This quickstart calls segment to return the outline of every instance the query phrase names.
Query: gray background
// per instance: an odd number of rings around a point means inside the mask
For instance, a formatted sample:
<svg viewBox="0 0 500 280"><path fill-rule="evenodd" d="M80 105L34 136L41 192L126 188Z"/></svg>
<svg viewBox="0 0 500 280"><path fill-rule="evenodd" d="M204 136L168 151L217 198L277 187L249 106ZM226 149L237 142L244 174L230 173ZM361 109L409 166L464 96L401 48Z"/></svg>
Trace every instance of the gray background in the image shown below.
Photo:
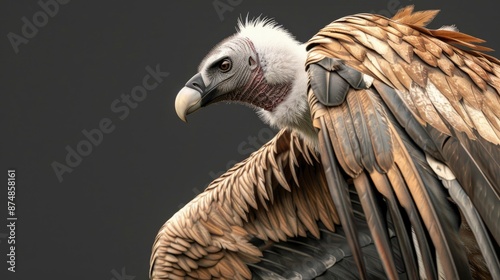
<svg viewBox="0 0 500 280"><path fill-rule="evenodd" d="M274 17L302 41L306 41L320 28L339 17L360 12L392 13L393 9L412 3L419 9L438 8L443 11L430 26L436 28L444 24L457 24L460 30L487 40L490 47L499 49L497 8L494 1L472 1L465 4L401 0L381 1L266 1L72 1L59 7L58 13L47 22L27 44L21 44L16 55L7 35L10 31L20 35L24 16L31 21L34 14L41 9L36 1L2 1L1 5L0 76L0 121L1 125L0 172L0 279L147 279L151 245L160 226L185 203L191 199L211 181L212 177L243 158L269 138L269 131L258 119L251 109L234 105L213 105L190 116L188 124L181 122L175 114L174 99L177 92L195 72L199 62L215 43L234 32L235 20L241 15ZM75 149L78 142L85 139L81 131L97 128L102 118L110 118L116 127L72 172L63 175L63 181L59 182L51 166L54 160L64 164L67 144ZM157 66L171 74L122 120L110 108L111 102L141 83L147 65ZM17 168L17 198L16 273L7 272L6 256L7 168ZM235 6L219 15L213 3L231 3Z"/></svg>

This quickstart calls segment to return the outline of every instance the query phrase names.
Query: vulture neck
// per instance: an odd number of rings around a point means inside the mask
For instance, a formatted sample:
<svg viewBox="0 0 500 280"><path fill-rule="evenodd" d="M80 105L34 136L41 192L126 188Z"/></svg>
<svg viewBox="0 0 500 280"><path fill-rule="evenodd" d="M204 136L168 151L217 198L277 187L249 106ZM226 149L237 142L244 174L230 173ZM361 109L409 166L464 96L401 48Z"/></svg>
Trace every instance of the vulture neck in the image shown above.
<svg viewBox="0 0 500 280"><path fill-rule="evenodd" d="M308 78L305 68L307 53L304 45L297 45L297 51L292 55L300 56L293 60L297 62L294 64L295 74L291 82L292 86L284 99L271 111L260 109L258 113L262 120L273 127L281 129L286 129L297 132L301 137L304 140L316 148L318 140L316 132L312 124L309 107L307 100Z"/></svg>

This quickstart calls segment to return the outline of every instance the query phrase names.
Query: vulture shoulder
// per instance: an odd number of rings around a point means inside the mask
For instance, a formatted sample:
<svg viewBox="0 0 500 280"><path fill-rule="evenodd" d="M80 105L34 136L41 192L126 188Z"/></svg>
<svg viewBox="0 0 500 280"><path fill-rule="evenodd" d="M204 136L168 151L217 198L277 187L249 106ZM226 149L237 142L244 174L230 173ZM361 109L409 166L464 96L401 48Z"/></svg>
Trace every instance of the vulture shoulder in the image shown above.
<svg viewBox="0 0 500 280"><path fill-rule="evenodd" d="M324 176L313 149L305 144L296 134L281 130L274 138L244 161L236 165L210 184L204 192L200 194L169 219L161 228L153 245L150 274L152 279L251 279L251 273L246 264L259 263L263 250L273 242L284 241L291 237L307 236L306 231L319 238L320 234L319 221L324 225L322 230L333 231L338 219L335 209L331 201ZM269 270L255 265L256 272L278 276ZM264 241L260 245L251 243L252 238Z"/></svg>
<svg viewBox="0 0 500 280"><path fill-rule="evenodd" d="M371 14L362 14L341 18L325 27L307 43L308 57L306 65L310 80L308 98L314 125L319 131L319 150L326 175L342 225L352 224L352 207L344 193L346 177L352 179L388 278L394 279L397 275L393 257L390 253L390 241L385 230L388 219L393 224L409 278L434 278L443 273L446 279L470 278L469 263L460 233L460 216L457 206L471 227L491 274L500 278L497 252L500 239L500 147L500 65L498 60L484 53L488 48L478 45L483 40L449 29L430 30L424 26L437 15L437 11L413 12L412 6L402 10L391 19ZM359 248L356 228L344 227L351 247ZM363 256L359 250L353 250L361 277L366 278ZM388 217L377 203L381 201L388 208Z"/></svg>

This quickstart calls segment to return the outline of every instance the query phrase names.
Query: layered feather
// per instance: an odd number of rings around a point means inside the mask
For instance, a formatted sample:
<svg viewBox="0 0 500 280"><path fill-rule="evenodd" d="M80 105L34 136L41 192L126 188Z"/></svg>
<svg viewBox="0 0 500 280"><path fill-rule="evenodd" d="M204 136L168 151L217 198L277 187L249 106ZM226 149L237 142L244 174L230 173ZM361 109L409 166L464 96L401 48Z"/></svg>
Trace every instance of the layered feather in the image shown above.
<svg viewBox="0 0 500 280"><path fill-rule="evenodd" d="M153 253L151 259L151 279L251 279L251 274L246 264L258 262L262 254L260 249L249 242L255 237L265 241L274 242L284 241L291 237L305 236L307 231L319 238L320 232L317 224L320 220L329 230L334 230L334 224L340 222L330 197L321 167L311 146L307 146L297 135L282 130L276 137L244 161L238 164L208 186L206 190L194 199L168 220L160 230L153 246Z"/></svg>
<svg viewBox="0 0 500 280"><path fill-rule="evenodd" d="M458 178L490 231L498 244L499 200L500 181L497 176L500 170L496 158L500 158L500 139L496 129L500 115L498 86L499 61L478 51L490 50L477 44L483 40L452 30L430 30L423 27L436 15L436 11L413 12L411 7L402 10L392 19L366 14L345 17L328 25L308 42L308 60L305 66L310 69L328 59L342 60L344 69L351 67L374 78L373 87L342 89L347 95L344 102L333 106L320 101L324 95L336 95L335 89L318 86L316 79L323 76L309 71L311 88L309 99L313 121L319 130L320 144L333 146L335 154L321 153L327 157L335 157L348 175L359 181L358 196L367 198L363 205L365 212L373 212L373 220L381 220L367 181L363 172L369 173L371 181L387 202L402 244L409 244L413 233L416 238L413 245L419 257L420 275L433 280L441 270L448 279L470 276L466 257L461 246L456 210L446 199L447 193L425 161L424 153L430 154L449 165ZM387 251L387 240L378 221L370 226L374 237L379 236L376 243L389 278L394 277L394 267ZM406 267L413 267L415 263L412 250L404 253ZM402 216L395 204L401 205L406 212ZM434 261L433 250L437 252L438 262ZM483 228L479 236L483 237L487 230ZM410 269L411 274L415 277L416 271ZM409 232L407 220L412 227Z"/></svg>
<svg viewBox="0 0 500 280"><path fill-rule="evenodd" d="M495 144L500 144L496 126L500 119L498 84L500 71L498 59L476 51L486 49L476 44L484 41L475 37L451 30L428 30L422 25L436 15L435 11L412 13L412 9L408 8L397 14L392 21L381 16L365 14L346 17L333 22L322 30L308 42L308 49L314 48L315 55L309 55L309 61L318 60L318 54L324 57L332 57L344 60L346 65L371 76L398 90L412 112L420 122L432 124L442 132L451 135L449 129L444 123L449 123L452 129L466 133L473 140L476 134Z"/></svg>

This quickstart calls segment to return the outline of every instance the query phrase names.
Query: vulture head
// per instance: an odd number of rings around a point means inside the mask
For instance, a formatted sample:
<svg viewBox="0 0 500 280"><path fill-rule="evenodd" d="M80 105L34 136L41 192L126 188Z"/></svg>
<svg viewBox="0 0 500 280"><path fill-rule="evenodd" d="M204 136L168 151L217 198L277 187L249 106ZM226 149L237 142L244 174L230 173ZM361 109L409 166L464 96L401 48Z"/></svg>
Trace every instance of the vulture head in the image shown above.
<svg viewBox="0 0 500 280"><path fill-rule="evenodd" d="M259 18L254 20L238 21L237 33L227 38L214 47L203 60L200 65L197 74L192 77L180 91L176 97L175 108L178 115L185 122L186 116L202 107L221 101L241 103L256 109L258 114L263 121L276 128L289 128L299 130L305 136L316 137L311 124L309 110L307 102L307 75L304 69L306 58L305 46L298 42L289 32L272 20Z"/></svg>

